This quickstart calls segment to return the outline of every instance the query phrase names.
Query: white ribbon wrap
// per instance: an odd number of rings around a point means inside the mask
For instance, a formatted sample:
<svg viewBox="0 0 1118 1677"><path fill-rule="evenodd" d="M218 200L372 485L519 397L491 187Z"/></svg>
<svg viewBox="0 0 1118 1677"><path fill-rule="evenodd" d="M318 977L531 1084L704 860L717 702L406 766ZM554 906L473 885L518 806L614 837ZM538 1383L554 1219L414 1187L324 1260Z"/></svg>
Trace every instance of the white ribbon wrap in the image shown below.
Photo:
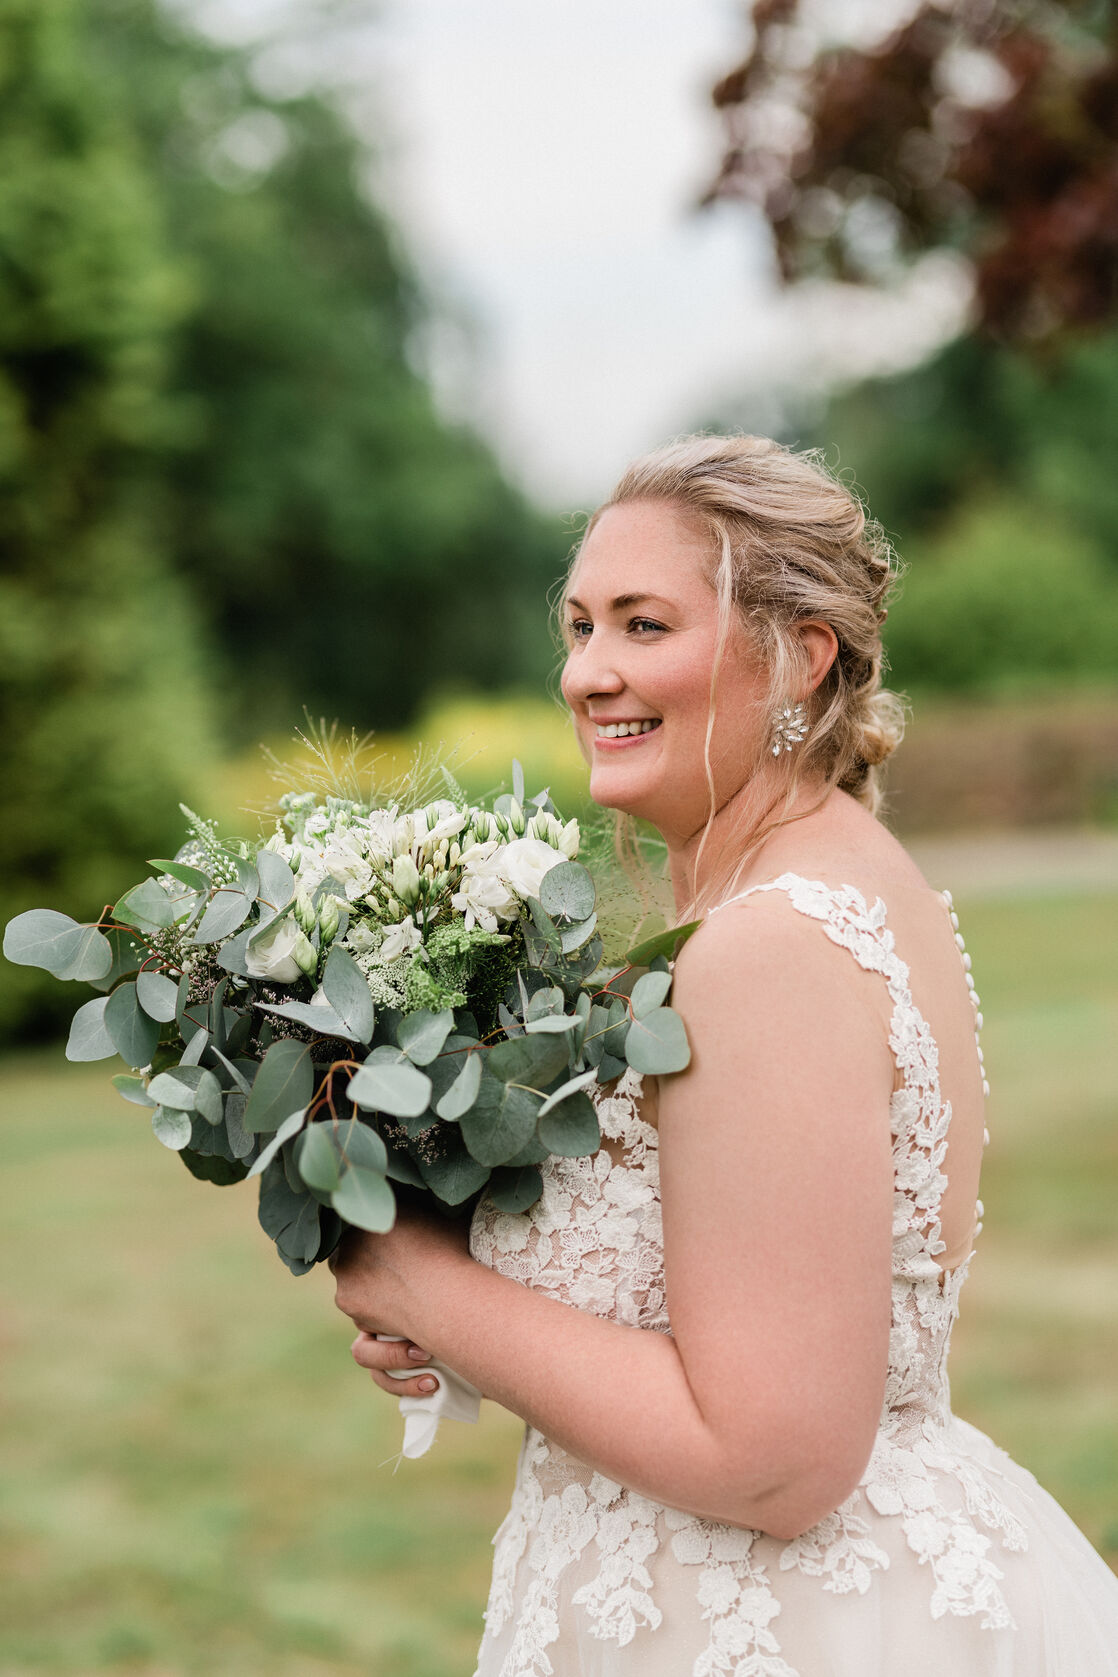
<svg viewBox="0 0 1118 1677"><path fill-rule="evenodd" d="M431 1375L439 1381L436 1390L424 1396L404 1396L399 1401L400 1412L405 1420L402 1454L406 1458L415 1459L425 1454L434 1441L441 1418L474 1423L479 1417L481 1394L472 1384L436 1359L418 1367L387 1371L391 1378L404 1381L422 1375ZM376 1334L378 1341L402 1342L402 1336Z"/></svg>

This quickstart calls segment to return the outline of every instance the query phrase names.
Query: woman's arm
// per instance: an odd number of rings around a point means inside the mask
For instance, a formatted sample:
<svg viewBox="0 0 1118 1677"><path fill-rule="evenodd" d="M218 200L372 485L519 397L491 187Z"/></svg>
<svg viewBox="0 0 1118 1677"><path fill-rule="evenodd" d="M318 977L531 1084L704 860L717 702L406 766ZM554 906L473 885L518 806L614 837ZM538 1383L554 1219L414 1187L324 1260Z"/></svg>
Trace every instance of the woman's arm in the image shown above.
<svg viewBox="0 0 1118 1677"><path fill-rule="evenodd" d="M658 1108L668 1302L674 1337L612 1323L555 1301L471 1261L454 1233L408 1218L390 1235L356 1241L338 1270L338 1305L364 1329L403 1332L582 1461L657 1501L731 1523L790 1537L816 1523L853 1489L869 1456L882 1399L888 1347L892 1181L888 1105L893 1076L881 1008L884 987L780 899L756 901L713 918L685 948L676 968L674 1002L686 1020L694 1055L688 1072L662 1081ZM405 1347L361 1350L354 1353L371 1368L406 1365Z"/></svg>

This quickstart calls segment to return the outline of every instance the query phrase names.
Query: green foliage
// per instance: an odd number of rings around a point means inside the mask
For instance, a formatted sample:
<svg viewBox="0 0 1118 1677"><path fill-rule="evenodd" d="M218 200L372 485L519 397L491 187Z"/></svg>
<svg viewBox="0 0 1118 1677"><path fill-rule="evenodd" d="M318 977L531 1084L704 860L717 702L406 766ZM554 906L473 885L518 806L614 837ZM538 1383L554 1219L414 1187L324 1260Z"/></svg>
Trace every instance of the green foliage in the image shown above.
<svg viewBox="0 0 1118 1677"><path fill-rule="evenodd" d="M187 856L204 850L217 879L181 860L150 865L175 869L131 888L90 927L48 909L19 914L5 931L4 952L14 963L101 985L106 992L78 1008L66 1052L76 1062L121 1055L141 1076L113 1078L125 1100L150 1108L153 1133L194 1175L219 1185L260 1177L260 1222L290 1270L302 1275L333 1250L344 1222L376 1233L392 1227L396 1203L392 1180L427 1188L449 1208L477 1193L496 1170L499 1205L523 1210L543 1188L536 1165L551 1153L572 1157L596 1151L601 1137L587 1087L634 1070L662 1074L683 1070L691 1056L681 1019L667 1004L672 981L668 961L657 952L648 968L611 969L612 991L592 987L601 959L594 876L555 848L535 899L513 891L499 910L506 931L467 929L458 889L469 896L473 847L450 837L490 827L489 811L446 804L391 814L389 837L353 802L295 796L285 800L287 824L301 836L276 849L218 842L217 832L191 813ZM377 955L403 906L392 894L368 890L376 876L399 882L407 872L414 941L385 960L430 974L429 951L464 977L463 1006L373 1007ZM344 841L344 865L358 883L354 902L337 898L331 874L278 910L323 845L329 858ZM518 807L504 835L564 834L578 848L577 822L565 829L551 810L526 818ZM508 965L495 1029L477 1034L493 975L474 960L497 954ZM361 960L340 944L343 913Z"/></svg>
<svg viewBox="0 0 1118 1677"><path fill-rule="evenodd" d="M1112 679L1118 666L1118 572L1108 565L1094 542L1047 511L1021 501L985 501L963 510L931 540L913 543L909 551L910 569L885 631L893 682L903 688L939 688L978 693L1018 688L1034 690L1038 683Z"/></svg>
<svg viewBox="0 0 1118 1677"><path fill-rule="evenodd" d="M490 450L469 429L443 421L417 368L416 335L429 313L421 288L389 221L368 197L368 155L342 116L320 97L270 100L259 89L246 56L189 36L149 0L85 0L99 63L144 147L162 199L167 240L193 286L172 346L171 390L178 424L168 462L174 500L170 553L180 574L191 579L225 655L227 682L239 708L252 695L251 713L230 715L233 730L256 739L262 711L286 725L308 707L383 728L407 719L429 687L448 681L488 688L518 680L537 683L551 662L542 597L561 567L568 539L509 486Z"/></svg>
<svg viewBox="0 0 1118 1677"><path fill-rule="evenodd" d="M174 803L210 748L205 666L193 602L160 553L165 506L153 463L170 418L164 390L166 346L187 305L182 273L166 250L157 200L138 142L82 50L70 0L0 0L0 713L0 775L12 793L0 834L0 919L47 891L59 909L75 908L118 883L117 858L162 848L178 823ZM31 1018L57 1024L49 987L21 970L11 985L4 1024L16 1032Z"/></svg>

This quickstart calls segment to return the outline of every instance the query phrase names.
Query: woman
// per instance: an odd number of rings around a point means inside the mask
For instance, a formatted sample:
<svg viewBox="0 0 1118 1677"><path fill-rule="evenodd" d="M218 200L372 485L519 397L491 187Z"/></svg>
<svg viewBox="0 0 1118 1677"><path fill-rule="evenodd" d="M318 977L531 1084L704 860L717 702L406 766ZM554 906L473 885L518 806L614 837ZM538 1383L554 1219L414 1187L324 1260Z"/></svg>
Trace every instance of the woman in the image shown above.
<svg viewBox="0 0 1118 1677"><path fill-rule="evenodd" d="M402 1387L385 1372L437 1355L528 1423L512 1508L499 1534L479 1677L979 1677L1100 1677L1118 1672L1118 1581L1035 1479L950 1410L944 1358L981 1209L976 1195L984 1137L981 1015L954 914L876 817L876 767L900 740L900 704L881 688L880 626L893 573L888 548L853 496L814 462L762 439L695 437L636 463L588 527L562 601L568 653L562 683L599 803L654 823L665 839L679 918L704 920L675 962L673 1004L685 1018L694 1053L687 1072L658 1080L627 1074L599 1106L604 1148L591 1160L550 1161L542 1201L520 1217L478 1205L468 1253L456 1231L408 1216L390 1235L355 1238L337 1267L338 1304L360 1327L353 1355L393 1397ZM410 1345L379 1343L377 1330L407 1334Z"/></svg>

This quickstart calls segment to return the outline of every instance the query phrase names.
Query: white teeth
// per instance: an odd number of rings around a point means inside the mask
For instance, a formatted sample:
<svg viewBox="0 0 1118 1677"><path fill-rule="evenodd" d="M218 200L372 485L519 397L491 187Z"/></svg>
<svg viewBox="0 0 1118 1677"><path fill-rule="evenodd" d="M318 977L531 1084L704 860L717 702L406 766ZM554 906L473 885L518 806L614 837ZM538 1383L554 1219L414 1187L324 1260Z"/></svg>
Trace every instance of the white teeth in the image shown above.
<svg viewBox="0 0 1118 1677"><path fill-rule="evenodd" d="M660 719L646 719L607 725L597 725L597 731L598 737L608 738L623 737L647 733L660 725Z"/></svg>

